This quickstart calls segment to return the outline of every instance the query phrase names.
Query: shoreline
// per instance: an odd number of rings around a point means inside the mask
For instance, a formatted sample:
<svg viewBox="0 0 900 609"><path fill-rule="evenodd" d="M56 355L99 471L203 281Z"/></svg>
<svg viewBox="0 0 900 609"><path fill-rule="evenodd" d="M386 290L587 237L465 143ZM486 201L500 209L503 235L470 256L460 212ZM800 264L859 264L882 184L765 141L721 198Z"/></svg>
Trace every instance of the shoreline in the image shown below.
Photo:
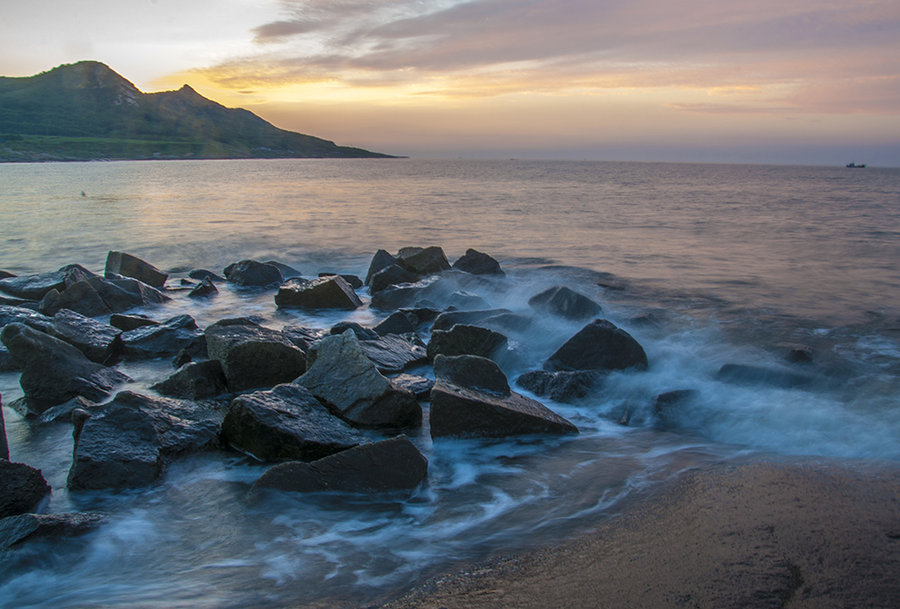
<svg viewBox="0 0 900 609"><path fill-rule="evenodd" d="M491 608L708 607L762 608L777 607L900 607L900 465L881 462L835 462L812 459L799 461L766 461L689 471L652 496L641 500L621 515L599 524L596 531L554 547L531 550L511 556L501 556L431 579L381 605L385 609Z"/></svg>

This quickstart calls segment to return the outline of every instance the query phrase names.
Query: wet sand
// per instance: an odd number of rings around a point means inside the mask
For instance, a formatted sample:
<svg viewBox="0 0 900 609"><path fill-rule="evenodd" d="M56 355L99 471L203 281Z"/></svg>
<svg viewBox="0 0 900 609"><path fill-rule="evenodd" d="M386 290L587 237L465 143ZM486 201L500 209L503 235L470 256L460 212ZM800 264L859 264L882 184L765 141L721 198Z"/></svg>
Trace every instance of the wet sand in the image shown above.
<svg viewBox="0 0 900 609"><path fill-rule="evenodd" d="M493 560L431 581L383 606L389 609L524 608L653 608L657 607L762 608L900 608L900 468L895 464L836 464L809 461L801 463L756 463L687 473L666 490L624 514L599 525L596 532L561 546Z"/></svg>

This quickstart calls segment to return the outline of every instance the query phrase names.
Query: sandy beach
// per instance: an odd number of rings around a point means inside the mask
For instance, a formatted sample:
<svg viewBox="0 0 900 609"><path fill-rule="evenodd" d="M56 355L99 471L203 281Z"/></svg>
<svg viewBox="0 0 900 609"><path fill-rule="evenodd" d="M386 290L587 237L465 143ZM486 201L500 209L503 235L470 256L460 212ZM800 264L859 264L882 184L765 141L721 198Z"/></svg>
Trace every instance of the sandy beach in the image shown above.
<svg viewBox="0 0 900 609"><path fill-rule="evenodd" d="M900 607L900 469L891 464L855 463L851 465L806 461L798 463L757 463L686 473L669 488L619 516L599 525L596 532L556 548L538 550L477 565L430 581L384 606L389 609L522 608L632 608L662 607L757 608Z"/></svg>

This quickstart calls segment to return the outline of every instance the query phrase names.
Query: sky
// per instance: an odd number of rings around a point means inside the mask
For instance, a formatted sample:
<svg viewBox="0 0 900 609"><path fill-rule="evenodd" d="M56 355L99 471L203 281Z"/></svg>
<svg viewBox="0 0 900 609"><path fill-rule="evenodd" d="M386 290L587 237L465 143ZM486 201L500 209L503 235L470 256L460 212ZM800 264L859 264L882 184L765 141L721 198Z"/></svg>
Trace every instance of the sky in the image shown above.
<svg viewBox="0 0 900 609"><path fill-rule="evenodd" d="M25 77L63 64L91 58L105 63L146 92L177 89L184 83L223 105L248 109L280 127L386 153L426 158L519 158L829 164L855 162L900 167L900 3L896 0L628 0L112 0L4 0L0 20L0 75Z"/></svg>

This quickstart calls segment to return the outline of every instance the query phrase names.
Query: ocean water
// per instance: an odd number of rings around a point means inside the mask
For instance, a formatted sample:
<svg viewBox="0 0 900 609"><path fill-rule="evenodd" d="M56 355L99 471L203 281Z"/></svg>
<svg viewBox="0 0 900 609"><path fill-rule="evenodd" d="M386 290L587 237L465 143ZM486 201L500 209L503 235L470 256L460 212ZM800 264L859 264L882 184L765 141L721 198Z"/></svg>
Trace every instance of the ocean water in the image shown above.
<svg viewBox="0 0 900 609"><path fill-rule="evenodd" d="M48 271L73 262L100 272L109 249L132 252L177 277L196 267L217 270L241 258L276 259L313 276L322 271L364 274L375 250L440 244L452 261L471 247L497 257L508 275L501 279L450 284L480 297L491 307L505 307L534 319L530 332L509 334L510 347L499 360L510 381L535 368L583 325L539 316L526 305L531 296L552 285L566 285L599 301L605 317L634 335L648 352L649 370L612 373L600 388L571 404L540 400L579 426L577 437L431 441L426 427L410 435L429 460L429 480L411 496L284 495L250 503L245 492L265 468L237 454L201 454L175 461L157 485L123 493L68 493L65 485L72 449L70 425L31 425L6 406L21 395L16 374L0 374L0 386L12 459L40 467L53 488L47 511L94 511L107 515L103 526L86 536L57 543L37 542L0 555L0 607L242 607L367 606L456 564L565 539L590 530L683 470L754 458L900 461L900 169L583 162L364 160L272 160L0 165L0 269L21 273ZM221 294L201 304L177 295L171 303L144 312L158 319L189 312L203 328L221 317L258 314L273 328L295 323L324 329L343 319L373 325L387 314L366 306L351 313L276 312L272 292L247 292L220 286ZM716 376L723 364L744 364L806 376L811 382L800 387L729 382ZM656 395L676 389L696 389L696 397L662 426L653 408ZM172 370L169 361L122 364L140 391ZM811 349L812 363L792 365L785 356L795 345Z"/></svg>

